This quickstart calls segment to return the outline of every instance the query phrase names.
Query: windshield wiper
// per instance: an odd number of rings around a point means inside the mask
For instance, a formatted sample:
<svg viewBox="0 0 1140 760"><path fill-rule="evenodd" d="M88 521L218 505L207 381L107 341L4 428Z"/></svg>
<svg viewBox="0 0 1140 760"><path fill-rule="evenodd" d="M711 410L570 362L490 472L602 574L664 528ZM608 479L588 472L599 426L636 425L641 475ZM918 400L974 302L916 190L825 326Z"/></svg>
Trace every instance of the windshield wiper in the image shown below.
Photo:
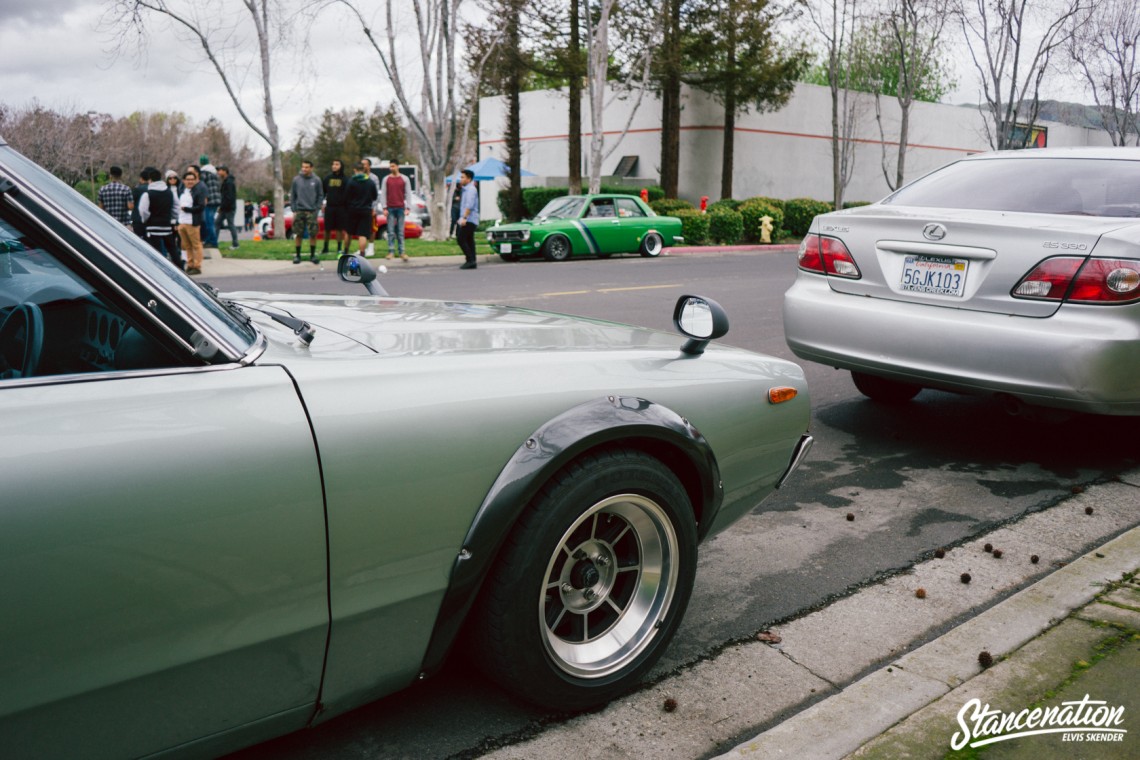
<svg viewBox="0 0 1140 760"><path fill-rule="evenodd" d="M311 344L315 336L315 331L309 323L301 319L252 306L243 307L233 302L227 302L235 308L243 311L247 308L266 315L273 320L291 329L294 333L306 346ZM249 319L248 314L245 319Z"/></svg>

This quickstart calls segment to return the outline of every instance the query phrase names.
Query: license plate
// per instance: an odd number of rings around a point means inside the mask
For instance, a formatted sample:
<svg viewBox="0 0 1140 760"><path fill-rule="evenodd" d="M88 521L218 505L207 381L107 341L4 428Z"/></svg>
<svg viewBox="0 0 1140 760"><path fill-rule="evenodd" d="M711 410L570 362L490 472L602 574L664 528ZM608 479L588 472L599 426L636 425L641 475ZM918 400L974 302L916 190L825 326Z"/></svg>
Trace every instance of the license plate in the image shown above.
<svg viewBox="0 0 1140 760"><path fill-rule="evenodd" d="M925 256L907 256L904 261L900 289L904 291L962 297L966 280L968 265L968 260L945 257Z"/></svg>
<svg viewBox="0 0 1140 760"><path fill-rule="evenodd" d="M502 243L500 247L500 252L503 253L508 253L508 254L512 252L512 243Z"/></svg>

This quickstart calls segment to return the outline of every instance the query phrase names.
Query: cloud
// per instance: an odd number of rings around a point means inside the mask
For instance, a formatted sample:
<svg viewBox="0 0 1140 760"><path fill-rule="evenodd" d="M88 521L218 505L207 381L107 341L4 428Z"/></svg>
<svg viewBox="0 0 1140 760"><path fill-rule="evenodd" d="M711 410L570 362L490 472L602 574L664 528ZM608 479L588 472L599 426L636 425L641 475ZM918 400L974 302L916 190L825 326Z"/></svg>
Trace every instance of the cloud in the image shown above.
<svg viewBox="0 0 1140 760"><path fill-rule="evenodd" d="M61 17L70 11L88 4L85 0L42 0L26 1L16 0L12 2L0 2L0 23L11 23L23 21L33 25L44 25L57 22Z"/></svg>

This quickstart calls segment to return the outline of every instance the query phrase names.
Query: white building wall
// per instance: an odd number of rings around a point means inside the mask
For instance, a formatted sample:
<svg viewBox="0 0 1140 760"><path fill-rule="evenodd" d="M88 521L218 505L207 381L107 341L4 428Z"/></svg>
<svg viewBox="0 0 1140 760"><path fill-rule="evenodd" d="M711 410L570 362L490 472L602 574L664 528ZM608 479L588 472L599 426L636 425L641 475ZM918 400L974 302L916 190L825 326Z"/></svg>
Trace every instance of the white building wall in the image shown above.
<svg viewBox="0 0 1140 760"><path fill-rule="evenodd" d="M827 201L833 197L830 128L831 111L830 92L826 87L800 83L786 107L773 113L741 112L736 124L733 196L738 199L760 195L780 198L809 197ZM915 102L911 111L905 179L913 180L960 157L989 150L983 118L976 107ZM703 194L716 201L720 194L723 109L710 94L686 87L682 92L679 196L697 204ZM566 90L545 90L521 94L522 167L539 175L523 185L558 185L566 183L568 102ZM894 98L881 98L882 133L875 116L874 101L870 95L855 93L858 100L854 172L843 196L850 201L875 201L891 192L883 171L884 154L893 182L900 110ZM646 93L625 137L620 137L633 105L633 99L615 99L606 109L604 121L607 148L620 138L620 144L603 163L603 178L613 173L622 156L637 155L639 159L633 175L648 185L658 182L661 132L659 98ZM491 154L505 161L505 98L485 98L480 101L479 128L480 159ZM1101 131L1047 122L1049 146L1110 145L1107 134ZM486 220L500 217L495 198L505 179L483 184L481 214ZM588 160L590 134L583 134L583 161ZM583 100L583 123L589 125L588 103Z"/></svg>

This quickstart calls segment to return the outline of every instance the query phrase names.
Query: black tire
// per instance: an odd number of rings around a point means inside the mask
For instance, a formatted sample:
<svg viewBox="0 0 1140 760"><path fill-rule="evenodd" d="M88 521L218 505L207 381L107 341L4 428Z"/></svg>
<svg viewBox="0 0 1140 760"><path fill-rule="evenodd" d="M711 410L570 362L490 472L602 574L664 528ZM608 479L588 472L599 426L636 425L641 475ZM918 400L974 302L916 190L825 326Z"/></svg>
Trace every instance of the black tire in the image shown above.
<svg viewBox="0 0 1140 760"><path fill-rule="evenodd" d="M549 261L565 261L570 257L572 250L569 239L562 235L551 235L545 242L542 249L544 257Z"/></svg>
<svg viewBox="0 0 1140 760"><path fill-rule="evenodd" d="M486 582L472 619L475 661L487 675L510 692L533 703L558 710L584 710L604 704L637 683L665 650L682 618L692 590L697 554L696 527L689 498L677 478L660 461L635 450L617 449L590 454L561 470L527 508L508 538Z"/></svg>
<svg viewBox="0 0 1140 760"><path fill-rule="evenodd" d="M912 399L922 390L922 386L888 379L859 372L852 371L851 375L856 388L864 395L873 400L883 403L894 404L903 403Z"/></svg>
<svg viewBox="0 0 1140 760"><path fill-rule="evenodd" d="M640 246L640 254L644 257L658 257L662 252L664 247L662 238L658 233L650 232L645 235Z"/></svg>
<svg viewBox="0 0 1140 760"><path fill-rule="evenodd" d="M505 262L517 262L519 259L519 255L512 253L500 253L499 255L501 259Z"/></svg>

